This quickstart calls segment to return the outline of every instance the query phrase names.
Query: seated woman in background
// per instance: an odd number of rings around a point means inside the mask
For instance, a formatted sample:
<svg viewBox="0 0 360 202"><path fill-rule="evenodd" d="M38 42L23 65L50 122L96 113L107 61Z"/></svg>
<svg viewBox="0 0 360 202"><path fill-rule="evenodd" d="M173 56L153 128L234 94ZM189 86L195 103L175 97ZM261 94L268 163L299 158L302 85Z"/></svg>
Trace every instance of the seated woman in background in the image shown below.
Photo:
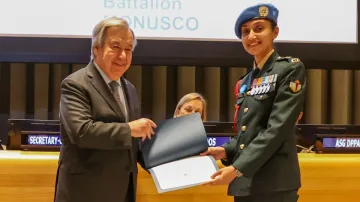
<svg viewBox="0 0 360 202"><path fill-rule="evenodd" d="M201 94L197 93L190 93L185 95L180 99L180 100L177 105L174 114L174 118L198 112L198 114L199 112L203 121L207 120L206 119L207 109L207 103L203 96Z"/></svg>

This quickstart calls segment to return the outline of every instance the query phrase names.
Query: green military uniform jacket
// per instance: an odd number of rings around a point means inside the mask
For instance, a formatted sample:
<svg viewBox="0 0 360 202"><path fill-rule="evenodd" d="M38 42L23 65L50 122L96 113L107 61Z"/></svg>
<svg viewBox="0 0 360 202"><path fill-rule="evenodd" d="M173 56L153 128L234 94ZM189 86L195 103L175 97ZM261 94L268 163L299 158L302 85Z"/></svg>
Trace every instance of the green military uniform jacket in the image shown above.
<svg viewBox="0 0 360 202"><path fill-rule="evenodd" d="M300 172L297 154L294 130L296 121L303 105L306 85L305 67L299 59L288 57L281 57L274 51L268 59L261 70L253 77L251 77L253 70L244 76L240 88L242 91L238 98L237 103L240 107L237 114L236 122L238 134L230 142L223 145L226 151L227 158L221 161L225 166L232 165L243 174L243 177L236 178L229 184L228 194L234 196L260 194L297 189L301 187Z"/></svg>

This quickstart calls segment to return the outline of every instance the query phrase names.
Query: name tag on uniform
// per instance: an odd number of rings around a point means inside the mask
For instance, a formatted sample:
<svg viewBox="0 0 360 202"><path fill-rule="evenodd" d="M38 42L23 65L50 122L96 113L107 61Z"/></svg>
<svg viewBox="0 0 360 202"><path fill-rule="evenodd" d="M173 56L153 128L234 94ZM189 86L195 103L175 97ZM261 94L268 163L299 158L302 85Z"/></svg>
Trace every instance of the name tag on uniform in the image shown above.
<svg viewBox="0 0 360 202"><path fill-rule="evenodd" d="M267 93L273 91L275 88L278 74L273 74L275 75L270 75L258 78L253 80L251 91L250 95L255 95Z"/></svg>

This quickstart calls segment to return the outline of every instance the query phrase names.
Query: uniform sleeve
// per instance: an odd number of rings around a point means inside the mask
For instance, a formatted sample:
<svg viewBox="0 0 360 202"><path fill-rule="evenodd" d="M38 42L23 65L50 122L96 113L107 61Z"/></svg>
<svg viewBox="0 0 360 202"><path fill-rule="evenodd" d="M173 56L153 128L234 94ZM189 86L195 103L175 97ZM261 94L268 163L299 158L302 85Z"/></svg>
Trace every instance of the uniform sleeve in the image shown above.
<svg viewBox="0 0 360 202"><path fill-rule="evenodd" d="M94 120L92 116L92 112L90 102L86 95L85 91L71 79L66 79L62 82L61 87L60 110L61 115L60 117L61 123L67 134L72 144L77 144L80 148L93 149L109 150L128 149L132 147L132 139L130 133L130 126L126 123L106 123Z"/></svg>
<svg viewBox="0 0 360 202"><path fill-rule="evenodd" d="M279 85L277 93L275 96L273 106L268 120L267 129L260 132L257 136L243 151L243 152L234 163L233 166L238 170L246 177L252 177L266 161L268 161L280 147L283 143L290 135L294 135L293 132L296 121L303 105L306 85L305 68L302 62L293 62L295 63L290 63L288 67L285 67L284 73L278 84Z"/></svg>
<svg viewBox="0 0 360 202"><path fill-rule="evenodd" d="M234 157L236 153L237 135L230 140L230 142L226 143L223 145L221 146L225 149L226 155L226 159L221 159L222 164L226 166L230 166L233 161Z"/></svg>

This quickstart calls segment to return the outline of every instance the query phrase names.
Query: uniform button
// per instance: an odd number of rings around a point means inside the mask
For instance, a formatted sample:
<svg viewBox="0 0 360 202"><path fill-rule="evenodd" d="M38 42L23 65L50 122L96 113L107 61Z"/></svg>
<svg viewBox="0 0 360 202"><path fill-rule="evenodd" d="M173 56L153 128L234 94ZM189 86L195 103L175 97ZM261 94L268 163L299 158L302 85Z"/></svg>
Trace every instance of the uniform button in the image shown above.
<svg viewBox="0 0 360 202"><path fill-rule="evenodd" d="M260 96L260 98L262 101L264 97L262 96Z"/></svg>
<svg viewBox="0 0 360 202"><path fill-rule="evenodd" d="M246 126L242 126L242 131L244 132L246 130Z"/></svg>
<svg viewBox="0 0 360 202"><path fill-rule="evenodd" d="M243 150L245 146L246 145L242 144L238 147L242 150Z"/></svg>
<svg viewBox="0 0 360 202"><path fill-rule="evenodd" d="M244 113L247 113L249 109L247 108L245 108L244 111Z"/></svg>

